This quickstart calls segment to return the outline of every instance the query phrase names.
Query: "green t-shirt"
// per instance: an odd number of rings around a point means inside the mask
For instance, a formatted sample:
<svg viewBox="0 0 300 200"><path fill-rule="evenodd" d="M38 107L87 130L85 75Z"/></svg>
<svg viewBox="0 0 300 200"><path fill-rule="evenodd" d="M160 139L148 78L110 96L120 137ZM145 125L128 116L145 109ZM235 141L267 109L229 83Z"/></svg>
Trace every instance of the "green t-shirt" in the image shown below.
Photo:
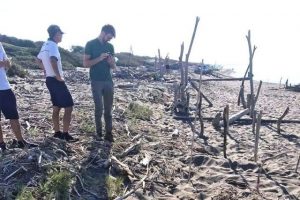
<svg viewBox="0 0 300 200"><path fill-rule="evenodd" d="M108 43L101 43L98 38L88 41L85 47L85 54L91 56L90 59L94 59L98 57L103 53L108 53L108 52L114 55L114 48L112 44ZM106 60L103 60L94 65L90 67L90 79L96 81L112 81L111 70L110 66Z"/></svg>

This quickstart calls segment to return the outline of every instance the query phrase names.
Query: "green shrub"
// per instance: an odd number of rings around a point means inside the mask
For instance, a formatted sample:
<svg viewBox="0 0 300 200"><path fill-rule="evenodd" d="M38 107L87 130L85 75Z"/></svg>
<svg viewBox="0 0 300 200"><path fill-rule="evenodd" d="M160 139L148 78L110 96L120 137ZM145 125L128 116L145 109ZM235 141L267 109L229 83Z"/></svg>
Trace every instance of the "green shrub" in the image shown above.
<svg viewBox="0 0 300 200"><path fill-rule="evenodd" d="M144 120L149 120L153 113L151 109L147 106L141 105L141 103L133 102L131 102L128 107L125 113L128 117L133 118Z"/></svg>
<svg viewBox="0 0 300 200"><path fill-rule="evenodd" d="M52 198L59 199L68 199L70 186L71 186L71 174L67 171L62 171L58 172L54 172L46 182L43 187L42 190L44 192L48 198L49 199L54 199Z"/></svg>
<svg viewBox="0 0 300 200"><path fill-rule="evenodd" d="M19 77L23 78L29 73L24 69L19 65L20 64L15 63L9 68L8 68L7 72L7 76L11 77L14 76L19 76Z"/></svg>
<svg viewBox="0 0 300 200"><path fill-rule="evenodd" d="M115 177L109 176L106 179L106 186L108 194L108 198L110 199L114 199L116 197L121 195L122 194L123 178L121 177L113 178Z"/></svg>

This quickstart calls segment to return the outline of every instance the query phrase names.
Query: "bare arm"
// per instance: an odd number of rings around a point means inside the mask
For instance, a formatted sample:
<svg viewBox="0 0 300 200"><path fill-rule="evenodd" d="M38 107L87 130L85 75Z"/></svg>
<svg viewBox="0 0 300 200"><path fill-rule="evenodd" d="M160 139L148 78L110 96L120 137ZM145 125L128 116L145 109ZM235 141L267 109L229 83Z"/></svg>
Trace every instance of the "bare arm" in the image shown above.
<svg viewBox="0 0 300 200"><path fill-rule="evenodd" d="M58 61L56 57L52 56L51 55L50 60L51 64L54 72L56 76L56 79L59 81L64 81L62 77L61 77L58 69L58 65L57 63Z"/></svg>
<svg viewBox="0 0 300 200"><path fill-rule="evenodd" d="M83 66L89 68L98 63L106 59L109 55L108 53L102 53L101 55L96 58L92 59L91 60L91 56L86 54L84 54L83 61Z"/></svg>

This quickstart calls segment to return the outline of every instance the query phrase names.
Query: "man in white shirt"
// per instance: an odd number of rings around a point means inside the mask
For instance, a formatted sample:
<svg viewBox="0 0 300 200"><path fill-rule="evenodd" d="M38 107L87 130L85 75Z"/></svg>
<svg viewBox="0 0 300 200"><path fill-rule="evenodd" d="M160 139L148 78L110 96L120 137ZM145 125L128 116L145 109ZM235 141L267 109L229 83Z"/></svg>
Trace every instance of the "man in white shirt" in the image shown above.
<svg viewBox="0 0 300 200"><path fill-rule="evenodd" d="M18 140L13 140L13 142L12 146L20 148L24 148L26 147L28 148L37 147L38 145L31 143L30 143L23 139L21 131L21 129L19 121L19 117L17 109L16 99L14 94L11 89L10 85L7 79L6 72L5 68L10 67L11 64L1 43L0 42L0 116L2 112L4 114L5 118L10 120L11 128L17 139ZM4 152L6 149L6 145L3 139L3 135L1 125L0 126L0 147ZM1 119L1 115L0 117L0 121Z"/></svg>
<svg viewBox="0 0 300 200"><path fill-rule="evenodd" d="M69 133L69 129L71 120L71 116L73 108L74 103L71 95L65 83L63 76L63 72L62 67L61 58L58 47L58 43L62 41L63 33L58 25L50 25L47 30L49 35L49 39L43 45L37 57L39 65L45 72L46 80L46 84L48 89L50 93L51 99L53 105L52 122L53 120L54 137L62 139L71 142L78 141L74 138ZM61 108L64 108L63 125L63 132L60 131L59 120L59 115Z"/></svg>

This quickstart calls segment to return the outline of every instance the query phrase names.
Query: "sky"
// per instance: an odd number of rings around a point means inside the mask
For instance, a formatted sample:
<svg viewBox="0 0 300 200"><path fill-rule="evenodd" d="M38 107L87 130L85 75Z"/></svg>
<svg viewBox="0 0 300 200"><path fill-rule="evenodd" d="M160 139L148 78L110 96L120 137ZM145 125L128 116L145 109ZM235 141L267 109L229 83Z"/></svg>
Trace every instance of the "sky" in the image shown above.
<svg viewBox="0 0 300 200"><path fill-rule="evenodd" d="M73 45L85 46L86 42L98 36L104 24L112 24L116 30L116 38L111 41L115 48L116 52L129 52L132 48L133 54L153 57L158 55L158 48L163 58L168 54L171 59L179 60L180 46L184 42L184 55L188 51L197 15L200 19L190 57L190 61L200 63L203 59L204 63L220 65L224 68L234 69L236 76L243 76L249 62L249 52L246 36L251 30L251 43L257 47L253 60L253 71L255 80L279 83L281 78L283 83L287 79L294 84L300 83L300 63L299 59L300 45L300 14L297 0L160 0L75 0L71 1L57 0L46 1L38 0L0 0L0 34L16 37L20 39L28 39L34 41L43 41L48 38L47 27L51 24L58 24L65 33L63 40L59 45L68 49Z"/></svg>

